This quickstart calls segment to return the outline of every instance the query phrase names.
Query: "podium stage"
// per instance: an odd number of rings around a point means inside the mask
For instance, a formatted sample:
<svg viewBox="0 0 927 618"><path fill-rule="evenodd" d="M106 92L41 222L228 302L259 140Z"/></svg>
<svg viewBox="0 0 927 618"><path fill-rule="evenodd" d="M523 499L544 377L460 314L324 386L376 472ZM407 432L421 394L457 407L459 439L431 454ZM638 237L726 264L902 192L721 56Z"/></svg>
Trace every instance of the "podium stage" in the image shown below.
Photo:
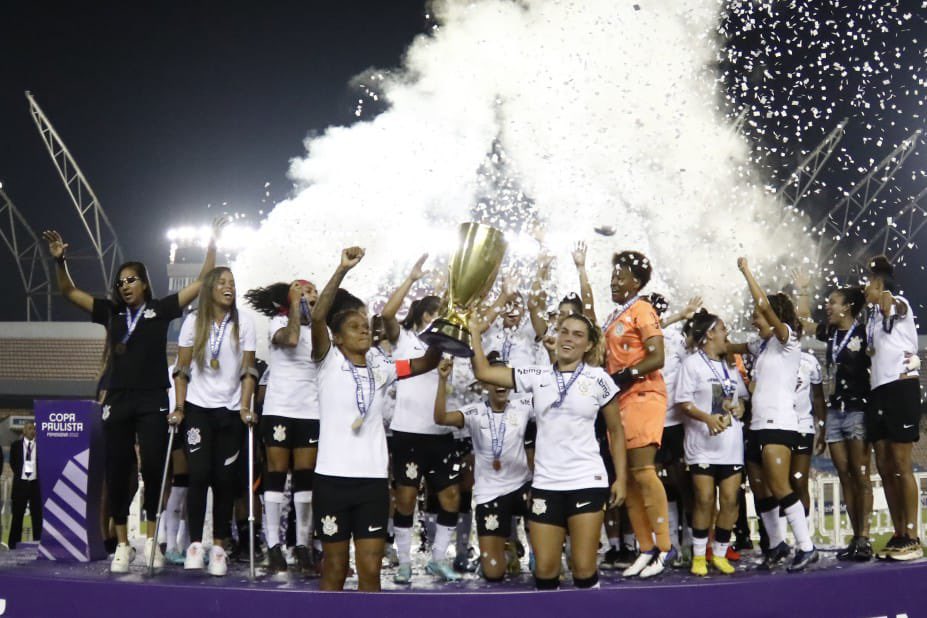
<svg viewBox="0 0 927 618"><path fill-rule="evenodd" d="M568 578L559 592L533 592L529 575L491 587L472 575L457 584L437 584L419 569L411 587L399 588L391 583L392 569L384 569L384 592L376 594L318 592L318 580L304 580L286 575L248 580L246 565L231 565L228 577L216 578L170 566L153 578L147 577L140 554L128 575L110 576L107 562L67 563L36 559L37 547L26 543L17 551L0 554L0 593L5 617L41 618L131 616L135 618L220 616L228 618L307 616L384 618L388 617L493 618L600 616L665 617L832 616L866 618L922 615L927 607L927 562L848 564L835 562L832 553L824 553L822 561L805 574L757 572L752 564L740 564L737 574L697 579L683 571L672 571L653 581L623 581L617 573L604 572L600 590L573 590ZM356 579L347 582L356 588Z"/></svg>

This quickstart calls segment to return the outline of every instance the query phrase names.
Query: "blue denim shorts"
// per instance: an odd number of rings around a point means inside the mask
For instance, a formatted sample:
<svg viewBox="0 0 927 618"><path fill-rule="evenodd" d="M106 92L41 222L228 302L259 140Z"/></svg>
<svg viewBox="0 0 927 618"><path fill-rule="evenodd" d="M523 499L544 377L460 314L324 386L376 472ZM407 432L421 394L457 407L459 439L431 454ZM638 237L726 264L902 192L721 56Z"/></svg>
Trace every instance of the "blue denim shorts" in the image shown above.
<svg viewBox="0 0 927 618"><path fill-rule="evenodd" d="M865 430L864 411L860 410L842 410L833 408L829 408L827 412L826 423L826 443L832 443L847 440L865 440Z"/></svg>

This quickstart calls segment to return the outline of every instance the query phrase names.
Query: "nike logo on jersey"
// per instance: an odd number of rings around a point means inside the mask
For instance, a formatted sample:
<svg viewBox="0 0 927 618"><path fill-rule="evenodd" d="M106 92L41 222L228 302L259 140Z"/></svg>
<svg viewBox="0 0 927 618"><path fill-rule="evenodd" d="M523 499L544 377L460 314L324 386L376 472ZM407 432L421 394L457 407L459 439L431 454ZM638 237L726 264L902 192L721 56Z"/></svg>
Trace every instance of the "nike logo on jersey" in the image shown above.
<svg viewBox="0 0 927 618"><path fill-rule="evenodd" d="M459 475L459 473L454 473L456 474L448 475L448 479L452 480L458 477Z"/></svg>
<svg viewBox="0 0 927 618"><path fill-rule="evenodd" d="M576 503L576 508L583 508L591 504L591 501L587 501L587 502Z"/></svg>
<svg viewBox="0 0 927 618"><path fill-rule="evenodd" d="M190 448L189 450L191 454L196 452L202 448L203 447L197 447L195 448Z"/></svg>
<svg viewBox="0 0 927 618"><path fill-rule="evenodd" d="M311 439L310 437L309 442L309 444L317 444L319 441L319 439Z"/></svg>
<svg viewBox="0 0 927 618"><path fill-rule="evenodd" d="M799 446L797 450L802 451L807 450L811 447L805 446Z"/></svg>
<svg viewBox="0 0 927 618"><path fill-rule="evenodd" d="M550 383L546 383L548 384L539 384L539 388L543 388L546 387L550 385Z"/></svg>
<svg viewBox="0 0 927 618"><path fill-rule="evenodd" d="M162 412L167 412L168 410L168 408L164 407L166 408L159 408L159 411Z"/></svg>
<svg viewBox="0 0 927 618"><path fill-rule="evenodd" d="M368 532L376 532L382 530L383 527L381 526L373 527L375 526L368 526Z"/></svg>
<svg viewBox="0 0 927 618"><path fill-rule="evenodd" d="M912 424L908 425L909 424L904 424L903 427L905 429L909 429L914 427L916 425Z"/></svg>

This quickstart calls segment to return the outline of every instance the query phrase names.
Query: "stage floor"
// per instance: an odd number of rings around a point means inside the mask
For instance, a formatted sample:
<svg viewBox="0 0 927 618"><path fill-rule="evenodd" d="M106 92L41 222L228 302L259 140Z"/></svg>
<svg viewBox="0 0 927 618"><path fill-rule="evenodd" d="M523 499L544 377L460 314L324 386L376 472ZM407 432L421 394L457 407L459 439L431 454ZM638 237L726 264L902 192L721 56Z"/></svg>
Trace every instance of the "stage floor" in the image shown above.
<svg viewBox="0 0 927 618"><path fill-rule="evenodd" d="M108 571L108 562L81 564L35 560L35 546L25 545L15 551L0 553L0 617L120 616L151 617L211 616L294 615L311 611L317 615L378 617L431 615L442 618L466 617L574 616L590 612L617 611L629 616L689 616L694 611L712 616L856 616L863 618L906 614L912 618L927 611L927 562L847 564L835 561L832 552L822 552L822 560L804 574L757 571L752 557L745 556L734 575L697 578L682 570L672 570L653 580L624 580L618 572L602 571L600 590L573 590L568 576L559 592L535 593L528 573L492 586L471 574L456 583L437 583L418 563L411 587L392 584L393 569L383 569L383 594L319 593L318 582L289 575L265 576L261 571L255 581L248 580L247 565L231 565L228 577L217 578L171 566L149 579L140 556L129 574L114 577ZM356 579L349 579L347 588L356 588Z"/></svg>

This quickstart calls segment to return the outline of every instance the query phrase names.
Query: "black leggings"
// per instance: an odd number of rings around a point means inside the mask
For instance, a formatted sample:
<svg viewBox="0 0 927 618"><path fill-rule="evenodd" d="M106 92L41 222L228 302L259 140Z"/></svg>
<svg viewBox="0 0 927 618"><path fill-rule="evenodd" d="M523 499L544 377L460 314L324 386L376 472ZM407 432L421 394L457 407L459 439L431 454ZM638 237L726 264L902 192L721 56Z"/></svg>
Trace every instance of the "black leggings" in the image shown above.
<svg viewBox="0 0 927 618"><path fill-rule="evenodd" d="M145 390L116 390L108 393L103 406L102 415L105 443L105 458L106 484L110 511L116 525L126 525L133 494L131 490L136 472L136 439L138 444L142 478L144 483L143 510L147 521L154 522L157 514L161 479L166 455L168 425L166 420L168 401L166 390L160 389Z"/></svg>
<svg viewBox="0 0 927 618"><path fill-rule="evenodd" d="M231 537L231 521L238 482L243 480L240 474L239 457L246 456L241 450L243 424L238 413L224 408L206 409L187 402L185 406L183 428L181 434L184 440L189 470L189 487L187 495L187 509L191 542L202 542L208 488L213 489L213 539L225 539Z"/></svg>

